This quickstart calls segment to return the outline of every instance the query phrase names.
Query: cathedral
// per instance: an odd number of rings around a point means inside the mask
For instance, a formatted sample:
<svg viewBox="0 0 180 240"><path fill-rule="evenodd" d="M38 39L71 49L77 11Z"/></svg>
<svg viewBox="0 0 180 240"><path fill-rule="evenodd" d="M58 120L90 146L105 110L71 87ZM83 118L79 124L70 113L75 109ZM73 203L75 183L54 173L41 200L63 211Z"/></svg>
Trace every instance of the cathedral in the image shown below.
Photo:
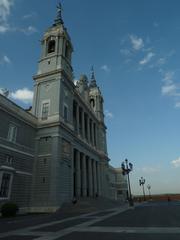
<svg viewBox="0 0 180 240"><path fill-rule="evenodd" d="M116 200L125 200L127 191L127 186L126 179L122 175L121 169L115 169L108 164L110 160L107 153L106 134L106 127L104 122L103 97L101 92L97 84L93 68L90 80L86 75L81 75L80 79L74 85L73 70L71 63L73 48L71 40L63 21L61 14L61 7L59 5L56 17L52 25L44 34L41 41L41 55L38 64L38 69L37 74L33 77L34 81L34 95L32 108L29 110L25 110L18 106L5 96L0 94L0 205L7 201L12 201L17 203L22 212L52 212L57 210L64 202L71 202L75 199L98 197L110 198Z"/></svg>

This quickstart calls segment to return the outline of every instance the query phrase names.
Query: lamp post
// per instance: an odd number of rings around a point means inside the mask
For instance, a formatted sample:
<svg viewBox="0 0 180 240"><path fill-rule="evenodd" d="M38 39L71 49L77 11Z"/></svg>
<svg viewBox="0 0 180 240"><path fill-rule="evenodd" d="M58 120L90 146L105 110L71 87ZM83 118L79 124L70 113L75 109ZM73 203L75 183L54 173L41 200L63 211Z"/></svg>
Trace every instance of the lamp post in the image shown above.
<svg viewBox="0 0 180 240"><path fill-rule="evenodd" d="M147 186L149 193L149 199L151 199L151 194L150 189L151 191L151 185L148 184Z"/></svg>
<svg viewBox="0 0 180 240"><path fill-rule="evenodd" d="M144 200L145 201L146 200L145 196L145 192L144 188L145 180L142 176L139 181L139 185L141 186L142 185L143 192Z"/></svg>
<svg viewBox="0 0 180 240"><path fill-rule="evenodd" d="M131 191L130 180L129 174L133 169L133 164L128 162L128 159L125 159L125 162L122 162L121 166L122 170L122 174L125 175L127 175L128 185L128 197L129 205L131 206L135 205L133 203Z"/></svg>

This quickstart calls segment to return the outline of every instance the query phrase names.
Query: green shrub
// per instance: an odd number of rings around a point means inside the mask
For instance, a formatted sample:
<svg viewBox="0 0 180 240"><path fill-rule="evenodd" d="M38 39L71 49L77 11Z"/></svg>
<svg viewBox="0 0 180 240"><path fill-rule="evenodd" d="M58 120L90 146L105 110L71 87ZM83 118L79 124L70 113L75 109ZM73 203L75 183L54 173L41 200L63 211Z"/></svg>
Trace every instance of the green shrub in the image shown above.
<svg viewBox="0 0 180 240"><path fill-rule="evenodd" d="M19 210L17 204L16 204L12 202L7 202L3 204L1 208L1 213L3 217L12 217L16 216L16 214L18 211Z"/></svg>

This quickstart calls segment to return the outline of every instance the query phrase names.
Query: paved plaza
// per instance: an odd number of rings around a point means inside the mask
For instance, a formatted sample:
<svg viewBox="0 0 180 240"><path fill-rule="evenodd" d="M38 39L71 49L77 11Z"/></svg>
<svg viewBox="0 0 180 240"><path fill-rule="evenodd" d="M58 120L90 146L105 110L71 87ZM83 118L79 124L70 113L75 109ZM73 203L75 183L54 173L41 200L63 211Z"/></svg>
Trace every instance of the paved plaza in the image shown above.
<svg viewBox="0 0 180 240"><path fill-rule="evenodd" d="M84 239L88 240L92 239L94 240L98 239L107 240L145 240L180 240L180 202L153 202L151 203L146 203L129 208L128 206L122 206L110 209L93 212L74 216L69 216L45 215L20 217L12 219L0 219L0 239L9 240L59 240L57 239L65 240Z"/></svg>

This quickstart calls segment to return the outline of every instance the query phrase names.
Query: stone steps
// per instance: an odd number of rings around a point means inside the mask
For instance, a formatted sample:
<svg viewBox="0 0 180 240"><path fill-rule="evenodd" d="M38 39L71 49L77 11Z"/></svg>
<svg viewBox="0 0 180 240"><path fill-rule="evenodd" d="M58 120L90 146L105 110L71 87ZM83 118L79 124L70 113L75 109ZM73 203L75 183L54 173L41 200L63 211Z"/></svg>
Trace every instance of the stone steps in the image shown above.
<svg viewBox="0 0 180 240"><path fill-rule="evenodd" d="M96 198L79 198L75 204L71 203L64 203L60 209L58 211L62 213L73 212L86 213L94 211L106 210L107 209L119 207L125 204L124 202L107 199L105 198L100 197Z"/></svg>

